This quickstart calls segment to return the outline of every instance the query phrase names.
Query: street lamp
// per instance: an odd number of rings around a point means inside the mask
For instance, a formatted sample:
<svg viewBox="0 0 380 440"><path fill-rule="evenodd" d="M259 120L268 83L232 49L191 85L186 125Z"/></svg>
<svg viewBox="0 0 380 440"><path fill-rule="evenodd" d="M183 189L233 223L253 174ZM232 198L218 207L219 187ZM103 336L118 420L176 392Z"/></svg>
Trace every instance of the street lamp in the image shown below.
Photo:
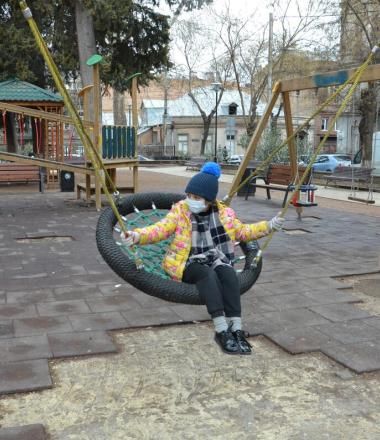
<svg viewBox="0 0 380 440"><path fill-rule="evenodd" d="M212 86L213 91L215 91L215 98L216 96L215 104L215 136L214 155L214 162L217 162L217 117L218 113L217 109L218 105L218 94L222 89L222 84L218 82L216 82L211 84Z"/></svg>

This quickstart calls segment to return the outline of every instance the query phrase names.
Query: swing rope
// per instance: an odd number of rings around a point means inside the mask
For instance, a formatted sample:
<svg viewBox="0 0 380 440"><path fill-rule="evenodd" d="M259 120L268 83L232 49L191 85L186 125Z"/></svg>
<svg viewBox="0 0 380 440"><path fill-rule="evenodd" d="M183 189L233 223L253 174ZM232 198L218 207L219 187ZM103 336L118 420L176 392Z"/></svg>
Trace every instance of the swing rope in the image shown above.
<svg viewBox="0 0 380 440"><path fill-rule="evenodd" d="M365 62L361 65L355 74L355 79L349 89L347 94L330 124L326 133L316 149L310 160L308 165L307 165L303 174L295 186L294 191L296 193L300 190L303 183L307 177L316 158L322 149L331 133L334 129L337 120L343 112L356 89L359 84L361 77L365 70L372 61L376 52L379 49L376 45ZM255 258L256 264L261 259L263 251L267 248L273 237L273 232L271 232L262 246ZM292 201L290 198L281 211L279 215L283 218L287 212Z"/></svg>
<svg viewBox="0 0 380 440"><path fill-rule="evenodd" d="M294 193L298 193L307 177L316 158L322 149L331 133L334 129L337 120L343 112L357 87L361 77L367 67L373 59L374 53L372 51L363 65L359 67L353 76L349 81L353 81L349 89L347 94L330 124L327 131L312 156L301 177L298 179L294 189ZM162 259L164 255L164 251L170 240L166 240L163 248L156 245L141 246L139 249L142 258L146 261L145 270L151 273L158 273L162 276L166 276L157 269L157 265L152 264L154 258L153 253L158 252ZM136 221L143 219L150 223L151 216L157 215L153 204L153 212L149 214L142 214L135 207L135 212L139 215L133 220L129 220L128 225L129 229L137 226ZM253 263L258 264L265 250L271 241L274 233L272 231L258 251ZM289 199L281 211L280 216L284 217L288 210L293 200ZM275 153L271 153L270 158L286 145L293 135L275 149ZM120 243L117 244L123 247L124 251L130 256L134 256L135 251L128 249L128 246L124 246ZM120 232L117 227L115 232ZM347 86L348 82L346 82L345 87ZM125 222L128 219L124 218ZM265 162L269 160L267 158ZM339 89L342 90L341 86Z"/></svg>
<svg viewBox="0 0 380 440"><path fill-rule="evenodd" d="M27 21L33 34L36 43L51 73L57 88L63 99L76 128L79 136L85 148L86 153L94 167L95 175L99 180L110 205L119 223L121 229L125 234L127 231L118 210L116 204L108 189L110 186L117 201L119 193L109 174L103 164L102 159L98 151L94 146L92 141L85 129L82 121L65 87L56 65L51 55L47 46L40 33L31 11L27 5L26 1L20 1L20 7L24 17ZM142 262L137 263L142 265ZM103 172L105 177L101 173Z"/></svg>
<svg viewBox="0 0 380 440"><path fill-rule="evenodd" d="M51 73L57 88L62 97L77 130L77 132L84 146L86 153L90 160L94 168L95 174L99 181L124 235L127 231L116 204L119 199L119 193L109 174L103 164L102 159L98 151L85 129L82 121L76 109L70 96L65 87L57 67L33 17L31 10L27 5L26 1L20 1L20 7L24 17L27 21L40 51ZM136 250L136 255L135 260L137 268L143 268L143 263ZM112 189L115 199L110 195L109 186ZM101 142L99 137L99 147ZM104 178L102 172L104 173Z"/></svg>
<svg viewBox="0 0 380 440"><path fill-rule="evenodd" d="M223 202L227 205L229 205L234 195L253 178L263 171L264 171L271 161L277 154L284 147L301 132L304 128L308 126L310 122L336 98L350 83L354 83L357 79L361 77L363 73L371 62L378 48L376 45L363 64L355 71L351 77L346 80L343 84L339 86L333 94L328 97L306 121L302 124L278 146L274 149L272 151L266 159L245 179L241 181L239 185L226 196L224 197Z"/></svg>
<svg viewBox="0 0 380 440"><path fill-rule="evenodd" d="M98 151L94 146L92 141L85 129L82 121L64 85L56 65L42 37L34 20L30 9L25 1L21 1L20 5L22 12L30 27L38 47L52 75L58 90L62 96L66 106L77 130L78 134L93 165L95 174L99 180L110 205L118 222L120 229L124 234L127 232L126 219L122 217L118 210L117 206L108 189L107 183L114 193L115 199L118 200L119 194L109 174L103 164L102 159ZM275 155L292 139L318 114L351 82L353 83L347 96L330 126L326 134L318 147L312 159L314 159L322 148L334 127L335 122L342 112L357 85L362 74L372 60L377 49L374 49L368 58L348 80L343 84L290 136L278 147L273 151L259 168L245 180L233 191L224 199L225 204L229 204L232 198L238 191L243 186L251 179L266 167ZM142 260L135 245L130 249L138 269L144 267ZM313 160L311 160L303 175L295 187L294 192L299 191L312 165ZM274 234L271 233L256 257L256 263L261 258L262 252L268 245ZM281 212L282 217L287 212L290 203L290 199Z"/></svg>

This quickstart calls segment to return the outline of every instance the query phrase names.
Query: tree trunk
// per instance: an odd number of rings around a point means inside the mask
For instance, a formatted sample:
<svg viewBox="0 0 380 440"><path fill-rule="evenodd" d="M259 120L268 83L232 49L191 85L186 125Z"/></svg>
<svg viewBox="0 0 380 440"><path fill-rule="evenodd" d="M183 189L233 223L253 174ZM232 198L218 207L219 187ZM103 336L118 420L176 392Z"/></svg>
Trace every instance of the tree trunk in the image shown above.
<svg viewBox="0 0 380 440"><path fill-rule="evenodd" d="M127 125L127 123L125 111L125 97L123 92L118 92L118 91L114 89L113 92L113 109L114 121L114 125L123 125L123 126Z"/></svg>
<svg viewBox="0 0 380 440"><path fill-rule="evenodd" d="M359 128L360 148L362 148L362 166L370 166L372 162L372 146L373 132L376 119L376 93L375 88L373 84L369 84L368 89L363 90L361 93L361 100L359 105L359 109L361 113L361 119L359 124Z"/></svg>
<svg viewBox="0 0 380 440"><path fill-rule="evenodd" d="M209 134L212 117L208 116L209 117L203 117L203 132L202 136L200 154L201 156L205 154L205 150L207 139Z"/></svg>
<svg viewBox="0 0 380 440"><path fill-rule="evenodd" d="M92 68L86 64L87 59L92 55L96 53L96 44L95 39L93 19L84 6L82 0L76 0L75 7L75 14L78 43L79 52L80 70L83 87L92 83L93 81Z"/></svg>

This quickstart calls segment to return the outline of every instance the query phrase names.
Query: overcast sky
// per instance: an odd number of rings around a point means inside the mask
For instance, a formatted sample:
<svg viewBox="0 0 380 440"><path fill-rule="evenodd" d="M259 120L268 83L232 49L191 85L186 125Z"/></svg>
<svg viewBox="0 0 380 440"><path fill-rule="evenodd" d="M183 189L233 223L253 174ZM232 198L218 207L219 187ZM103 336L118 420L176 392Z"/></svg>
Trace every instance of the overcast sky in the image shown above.
<svg viewBox="0 0 380 440"><path fill-rule="evenodd" d="M241 20L248 20L247 28L252 31L252 36L256 32L262 34L265 25L267 34L268 31L269 14L272 10L274 18L274 33L280 25L280 20L285 14L287 25L289 29L297 25L300 21L299 14L303 15L307 15L306 10L310 0L291 0L290 6L287 9L288 1L284 0L280 2L281 8L276 7L273 11L271 7L271 1L267 0L214 0L211 6L205 7L201 10L188 13L182 13L178 20L187 20L191 18L200 23L209 29L215 28L215 19L212 15L212 9L220 15L229 8L230 16ZM175 32L173 27L172 37L173 41L171 47L171 58L174 63L178 65L185 65L184 57L176 44L175 37ZM199 64L195 70L199 72L209 70L207 65L211 57L206 48L200 55ZM221 47L213 50L217 57L221 56L225 49ZM163 12L167 13L167 9L161 8ZM312 14L318 14L313 9ZM300 9L296 8L298 4Z"/></svg>

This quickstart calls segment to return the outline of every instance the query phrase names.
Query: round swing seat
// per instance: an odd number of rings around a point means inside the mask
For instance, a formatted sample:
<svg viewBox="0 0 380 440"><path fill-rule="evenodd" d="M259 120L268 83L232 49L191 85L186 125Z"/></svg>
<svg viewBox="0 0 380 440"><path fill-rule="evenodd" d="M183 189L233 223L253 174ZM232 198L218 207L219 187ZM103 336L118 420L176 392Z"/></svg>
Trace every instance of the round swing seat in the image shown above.
<svg viewBox="0 0 380 440"><path fill-rule="evenodd" d="M196 305L204 304L199 295L195 285L176 281L168 279L154 273L150 273L143 269L137 269L134 259L127 255L115 239L114 228L118 220L110 207L102 211L97 224L96 235L96 240L99 251L106 262L114 272L124 280L138 289L149 295L172 302ZM183 199L184 194L164 193L140 193L123 198L118 206L120 214L125 217L135 212L135 208L142 212L152 210L152 202L158 210L170 210L173 204ZM243 270L237 273L241 294L249 290L256 281L262 269L262 258L256 265L254 260L259 248L255 241L248 243L241 243L240 246L245 256Z"/></svg>

